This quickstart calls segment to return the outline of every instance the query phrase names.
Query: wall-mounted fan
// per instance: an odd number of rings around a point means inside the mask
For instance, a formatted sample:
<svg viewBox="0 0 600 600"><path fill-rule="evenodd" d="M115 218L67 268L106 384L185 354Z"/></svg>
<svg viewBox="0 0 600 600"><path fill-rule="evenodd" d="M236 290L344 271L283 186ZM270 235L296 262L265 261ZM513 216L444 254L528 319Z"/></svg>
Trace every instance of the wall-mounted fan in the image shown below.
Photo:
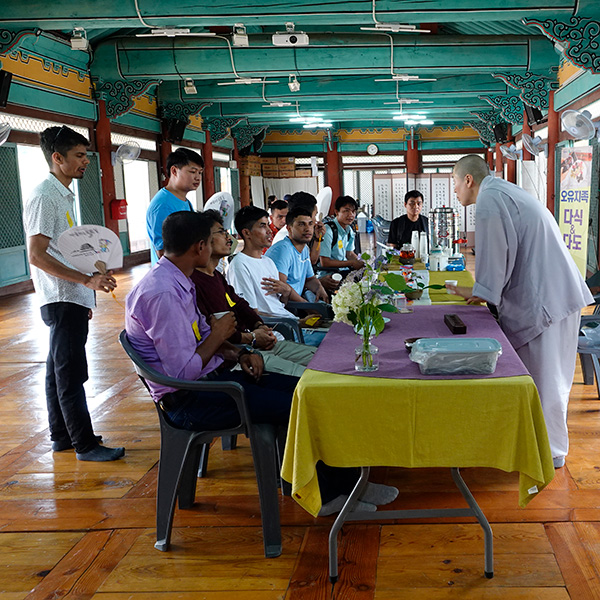
<svg viewBox="0 0 600 600"><path fill-rule="evenodd" d="M522 150L518 150L514 144L509 146L505 145L500 146L500 149L503 156L510 160L516 161L518 159L522 157Z"/></svg>
<svg viewBox="0 0 600 600"><path fill-rule="evenodd" d="M141 150L140 144L134 141L130 141L120 145L114 153L112 153L112 159L113 165L118 162L119 163L124 164L135 161L139 157Z"/></svg>
<svg viewBox="0 0 600 600"><path fill-rule="evenodd" d="M539 136L533 137L527 134L523 134L522 137L523 145L527 151L534 155L538 155L543 151L546 157L548 157L548 145L542 143L542 140Z"/></svg>
<svg viewBox="0 0 600 600"><path fill-rule="evenodd" d="M0 146L5 143L9 136L11 131L11 126L7 123L0 123Z"/></svg>
<svg viewBox="0 0 600 600"><path fill-rule="evenodd" d="M561 122L564 130L568 132L573 137L577 139L591 139L596 133L600 126L594 123L591 119L591 114L585 110L581 112L574 110L566 110L561 115Z"/></svg>

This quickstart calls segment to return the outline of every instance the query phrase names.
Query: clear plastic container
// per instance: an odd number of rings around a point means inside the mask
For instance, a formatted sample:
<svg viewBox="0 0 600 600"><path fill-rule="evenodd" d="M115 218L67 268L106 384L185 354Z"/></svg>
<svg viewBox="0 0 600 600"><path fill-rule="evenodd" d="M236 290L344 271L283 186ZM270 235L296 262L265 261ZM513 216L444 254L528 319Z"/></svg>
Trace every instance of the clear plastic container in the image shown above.
<svg viewBox="0 0 600 600"><path fill-rule="evenodd" d="M495 372L498 357L502 352L502 348L499 342L492 338L421 338L413 344L410 356L412 361L418 363L421 373L427 375L490 374Z"/></svg>

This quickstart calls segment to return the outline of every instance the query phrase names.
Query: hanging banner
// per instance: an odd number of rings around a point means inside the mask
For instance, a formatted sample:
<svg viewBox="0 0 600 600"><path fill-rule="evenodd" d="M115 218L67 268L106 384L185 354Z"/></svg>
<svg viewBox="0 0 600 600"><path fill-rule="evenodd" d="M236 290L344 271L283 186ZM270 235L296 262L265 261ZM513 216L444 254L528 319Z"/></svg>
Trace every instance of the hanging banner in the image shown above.
<svg viewBox="0 0 600 600"><path fill-rule="evenodd" d="M590 192L592 169L592 149L589 145L584 147L568 148L561 148L560 189L559 218L559 227L565 243L584 278L586 274Z"/></svg>

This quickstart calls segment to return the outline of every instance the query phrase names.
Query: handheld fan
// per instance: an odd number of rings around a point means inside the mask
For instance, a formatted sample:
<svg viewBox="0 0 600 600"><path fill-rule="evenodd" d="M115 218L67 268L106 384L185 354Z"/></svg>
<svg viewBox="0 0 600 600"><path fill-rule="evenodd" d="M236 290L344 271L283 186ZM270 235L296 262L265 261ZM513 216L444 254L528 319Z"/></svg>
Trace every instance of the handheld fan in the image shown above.
<svg viewBox="0 0 600 600"><path fill-rule="evenodd" d="M542 144L542 140L539 136L533 137L527 134L522 135L523 146L533 155L537 155L544 151L546 158L548 155L548 144Z"/></svg>
<svg viewBox="0 0 600 600"><path fill-rule="evenodd" d="M330 186L326 186L318 193L316 198L317 202L317 209L318 213L329 214L330 207L332 198L332 190Z"/></svg>
<svg viewBox="0 0 600 600"><path fill-rule="evenodd" d="M230 230L233 223L234 200L231 194L227 192L217 192L211 196L204 206L204 211L209 210L215 210L220 214L223 219L223 225L226 230Z"/></svg>
<svg viewBox="0 0 600 600"><path fill-rule="evenodd" d="M120 239L113 231L105 227L96 225L83 225L70 228L61 234L58 240L58 247L62 255L74 268L83 273L92 273L97 272L104 273L109 270L122 267L123 261L123 254Z"/></svg>
<svg viewBox="0 0 600 600"><path fill-rule="evenodd" d="M11 126L7 123L0 123L0 147L7 140L10 134L11 130Z"/></svg>
<svg viewBox="0 0 600 600"><path fill-rule="evenodd" d="M523 156L521 150L517 150L516 146L513 144L509 146L507 145L500 146L501 153L507 158L514 161Z"/></svg>
<svg viewBox="0 0 600 600"><path fill-rule="evenodd" d="M123 144L121 144L113 154L113 165L117 162L124 164L135 161L139 156L141 151L141 147L139 143L134 141L130 141Z"/></svg>
<svg viewBox="0 0 600 600"><path fill-rule="evenodd" d="M597 126L591 119L591 113L585 110L581 112L574 110L566 110L561 115L561 122L564 130L565 130L573 137L579 139L590 139L596 135Z"/></svg>

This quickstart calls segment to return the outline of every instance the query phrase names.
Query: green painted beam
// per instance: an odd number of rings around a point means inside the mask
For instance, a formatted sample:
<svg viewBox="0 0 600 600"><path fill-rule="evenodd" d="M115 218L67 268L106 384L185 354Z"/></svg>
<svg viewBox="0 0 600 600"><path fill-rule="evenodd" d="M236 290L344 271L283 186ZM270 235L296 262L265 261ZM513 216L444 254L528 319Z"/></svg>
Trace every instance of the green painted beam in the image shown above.
<svg viewBox="0 0 600 600"><path fill-rule="evenodd" d="M553 51L551 42L542 36L531 37L511 36L408 36L394 42L394 71L423 75L488 73L496 71L545 72L557 65L557 56ZM292 72L301 76L352 75L369 75L385 77L390 73L391 57L388 35L319 35L311 38L311 46L299 48L274 47L268 37L260 36L252 40L250 48L235 48L233 53L236 71L241 76L287 77ZM101 43L96 49L92 70L94 76L106 79L118 78L149 79L159 75L164 80L191 77L195 79L230 80L234 78L229 48L224 40L211 38L160 38L156 39L128 37Z"/></svg>
<svg viewBox="0 0 600 600"><path fill-rule="evenodd" d="M151 26L207 27L218 25L232 26L237 23L279 26L283 30L286 21L294 21L297 26L313 24L323 25L360 24L372 24L372 0L355 0L351 2L300 0L269 0L251 1L213 0L200 4L195 0L179 0L175 2L152 0L140 0L139 4L143 20ZM376 4L378 21L410 23L443 23L457 21L496 21L517 20L534 15L538 18L550 18L558 16L570 16L577 6L576 0L547 0L534 4L529 0L507 0L501 3L483 3L477 0L402 0L378 0ZM60 0L50 3L39 0L11 0L3 3L2 18L6 25L16 28L39 27L46 29L70 30L75 26L83 26L88 29L129 28L142 26L136 14L134 2L115 2L111 0L98 0L75 3Z"/></svg>

